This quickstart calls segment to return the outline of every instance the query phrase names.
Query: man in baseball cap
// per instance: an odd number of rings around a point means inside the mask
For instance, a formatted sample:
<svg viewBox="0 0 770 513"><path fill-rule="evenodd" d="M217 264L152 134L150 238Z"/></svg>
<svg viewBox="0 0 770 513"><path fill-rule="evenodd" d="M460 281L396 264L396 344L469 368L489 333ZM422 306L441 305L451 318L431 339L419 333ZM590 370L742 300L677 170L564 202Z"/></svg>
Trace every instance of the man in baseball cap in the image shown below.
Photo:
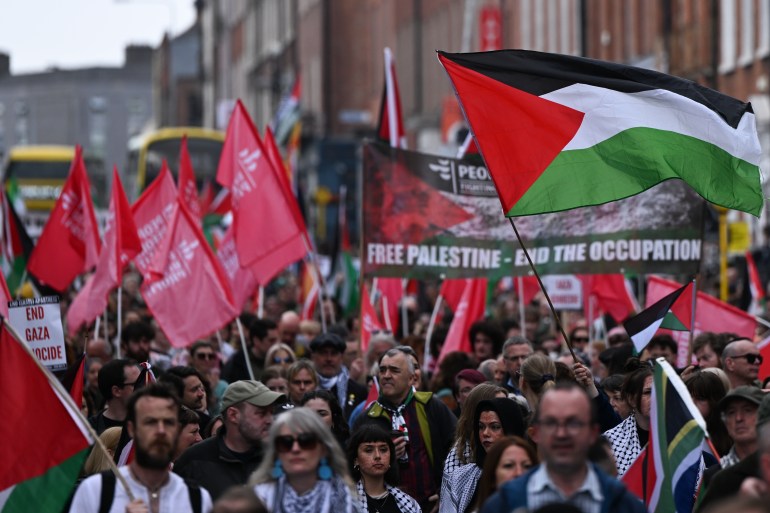
<svg viewBox="0 0 770 513"><path fill-rule="evenodd" d="M747 449L754 448L751 452L744 455L738 462L727 468L716 473L705 490L705 495L698 509L700 513L709 505L737 494L741 488L742 483L748 478L760 478L760 457L763 445L767 447L770 455L770 404L770 396L757 387L747 386L741 386L734 389L720 401L718 406L729 433L734 438L736 446L740 443ZM736 429L740 425L753 421L754 429ZM752 444L751 439L752 432L754 437ZM768 440L762 440L763 434Z"/></svg>
<svg viewBox="0 0 770 513"><path fill-rule="evenodd" d="M267 439L269 430L273 420L273 406L278 400L283 399L284 395L270 390L262 382L250 380L241 380L230 384L225 391L222 400L222 426L217 435L191 447L176 461L174 471L183 477L193 480L208 490L214 501L227 489L234 485L245 484L262 459L262 442Z"/></svg>

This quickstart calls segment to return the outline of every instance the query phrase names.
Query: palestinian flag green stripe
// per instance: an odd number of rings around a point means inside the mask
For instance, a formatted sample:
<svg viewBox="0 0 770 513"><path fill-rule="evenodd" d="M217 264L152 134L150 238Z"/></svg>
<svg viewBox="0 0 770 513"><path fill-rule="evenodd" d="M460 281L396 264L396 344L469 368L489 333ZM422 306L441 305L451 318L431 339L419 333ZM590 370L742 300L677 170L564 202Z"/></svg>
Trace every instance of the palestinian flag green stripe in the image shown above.
<svg viewBox="0 0 770 513"><path fill-rule="evenodd" d="M760 215L763 202L757 166L733 156L714 145L699 139L673 132L649 128L633 128L622 132L590 148L561 152L507 214L513 216L536 214L545 211L558 211L591 205L597 205L632 196L670 179L682 179L707 200L720 205ZM708 170L728 170L735 179L723 180Z"/></svg>
<svg viewBox="0 0 770 513"><path fill-rule="evenodd" d="M17 484L0 493L0 510L4 513L27 513L31 511L60 511L67 500L72 493L82 465L89 453L90 447L77 453L56 466L49 468L44 474Z"/></svg>

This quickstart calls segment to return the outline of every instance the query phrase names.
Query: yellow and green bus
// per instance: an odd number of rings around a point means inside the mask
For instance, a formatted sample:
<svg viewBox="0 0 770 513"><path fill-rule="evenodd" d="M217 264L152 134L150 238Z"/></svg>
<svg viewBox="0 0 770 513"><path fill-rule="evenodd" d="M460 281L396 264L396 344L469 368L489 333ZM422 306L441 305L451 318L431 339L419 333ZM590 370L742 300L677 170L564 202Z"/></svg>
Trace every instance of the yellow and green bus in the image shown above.
<svg viewBox="0 0 770 513"><path fill-rule="evenodd" d="M176 180L178 168L178 158L182 138L187 135L187 144L199 191L206 182L214 182L218 164L224 141L225 134L220 131L196 127L166 127L143 133L131 139L128 144L128 160L124 173L124 183L127 193L133 202L141 193L159 174L163 160L166 160Z"/></svg>

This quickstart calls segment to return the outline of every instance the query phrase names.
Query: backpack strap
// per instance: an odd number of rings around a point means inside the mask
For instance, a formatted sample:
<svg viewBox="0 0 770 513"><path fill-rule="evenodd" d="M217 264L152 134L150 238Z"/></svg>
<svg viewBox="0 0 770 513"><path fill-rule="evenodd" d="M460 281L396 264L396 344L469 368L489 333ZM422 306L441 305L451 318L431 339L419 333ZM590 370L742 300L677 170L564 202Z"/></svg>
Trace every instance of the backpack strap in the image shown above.
<svg viewBox="0 0 770 513"><path fill-rule="evenodd" d="M102 485L101 488L99 513L109 513L114 498L116 482L116 478L114 474L111 470L100 472Z"/></svg>
<svg viewBox="0 0 770 513"><path fill-rule="evenodd" d="M192 510L193 513L202 513L202 495L201 488L197 485L192 482L185 479L185 483L188 489L189 499Z"/></svg>

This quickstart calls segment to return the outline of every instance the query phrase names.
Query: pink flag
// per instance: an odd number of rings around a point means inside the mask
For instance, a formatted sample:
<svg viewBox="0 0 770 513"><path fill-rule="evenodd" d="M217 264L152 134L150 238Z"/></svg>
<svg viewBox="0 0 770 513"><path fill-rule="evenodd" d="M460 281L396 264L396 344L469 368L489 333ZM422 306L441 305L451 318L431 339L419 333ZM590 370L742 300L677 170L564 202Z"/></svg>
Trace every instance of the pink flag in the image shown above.
<svg viewBox="0 0 770 513"><path fill-rule="evenodd" d="M446 338L438 358L438 363L449 353L455 351L470 353L472 349L469 337L470 325L484 317L486 304L487 278L475 278L468 281L460 301L456 310Z"/></svg>
<svg viewBox="0 0 770 513"><path fill-rule="evenodd" d="M233 295L234 303L235 308L242 309L246 302L258 287L258 283L252 272L249 269L241 267L237 257L232 224L225 233L217 248L217 257L229 281Z"/></svg>
<svg viewBox="0 0 770 513"><path fill-rule="evenodd" d="M76 276L94 267L97 263L101 245L91 197L91 188L83 159L81 147L77 145L75 156L66 182L37 243L30 256L27 268L30 273L44 283L61 292L65 291Z"/></svg>
<svg viewBox="0 0 770 513"><path fill-rule="evenodd" d="M268 126L265 131L265 137L264 144L267 156L283 187L284 193L293 215L293 218L308 242L310 239L307 233L307 229L295 195L292 189L290 178L285 167L282 162L280 152L274 138L271 130Z"/></svg>
<svg viewBox="0 0 770 513"><path fill-rule="evenodd" d="M179 194L185 204L194 215L199 218L202 217L196 182L193 168L187 145L187 136L185 135L181 141L179 157L178 178L178 188Z"/></svg>
<svg viewBox="0 0 770 513"><path fill-rule="evenodd" d="M142 251L136 258L134 263L145 280L150 280L154 277L149 272L152 260L159 245L164 238L174 209L177 202L177 191L168 167L164 160L159 176L155 179L131 208L142 246Z"/></svg>
<svg viewBox="0 0 770 513"><path fill-rule="evenodd" d="M703 332L731 332L743 337L753 340L756 327L756 321L753 316L708 294L698 291L696 299L694 337ZM650 306L667 295L682 287L681 284L652 275L648 279L646 307ZM678 343L679 348L677 366L682 367L687 366L686 358L689 341L689 332L679 331L660 330L658 331L671 334Z"/></svg>
<svg viewBox="0 0 770 513"><path fill-rule="evenodd" d="M603 275L580 275L579 277L583 284L584 298L584 313L587 320L591 323L603 313L609 314L615 321L619 323L641 310L630 290L625 277L621 274L605 274ZM592 299L594 303L592 309L594 318L589 320L589 303Z"/></svg>
<svg viewBox="0 0 770 513"><path fill-rule="evenodd" d="M116 167L114 168L111 198L103 245L95 271L88 279L76 296L67 313L68 332L72 335L84 324L88 324L103 312L107 306L109 292L121 284L123 269L128 262L141 252L142 247L130 208Z"/></svg>
<svg viewBox="0 0 770 513"><path fill-rule="evenodd" d="M199 338L205 337L232 320L237 314L227 277L213 254L204 237L197 220L181 202L177 200L177 204L172 214L164 239L156 251L149 270L153 278L142 284L141 291L147 305L173 347L185 347Z"/></svg>
<svg viewBox="0 0 770 513"><path fill-rule="evenodd" d="M361 348L362 352L366 352L368 348L373 332L383 329L379 322L374 308L371 303L369 291L365 283L362 283L361 288L360 308L361 308L360 316L361 324Z"/></svg>
<svg viewBox="0 0 770 513"><path fill-rule="evenodd" d="M269 161L252 122L242 103L238 101L231 117L217 173L217 181L224 187L230 189L233 212L234 236L238 258L241 266L250 268L260 284L266 285L273 277L287 266L303 257L307 251L302 228L297 225L280 178Z"/></svg>

